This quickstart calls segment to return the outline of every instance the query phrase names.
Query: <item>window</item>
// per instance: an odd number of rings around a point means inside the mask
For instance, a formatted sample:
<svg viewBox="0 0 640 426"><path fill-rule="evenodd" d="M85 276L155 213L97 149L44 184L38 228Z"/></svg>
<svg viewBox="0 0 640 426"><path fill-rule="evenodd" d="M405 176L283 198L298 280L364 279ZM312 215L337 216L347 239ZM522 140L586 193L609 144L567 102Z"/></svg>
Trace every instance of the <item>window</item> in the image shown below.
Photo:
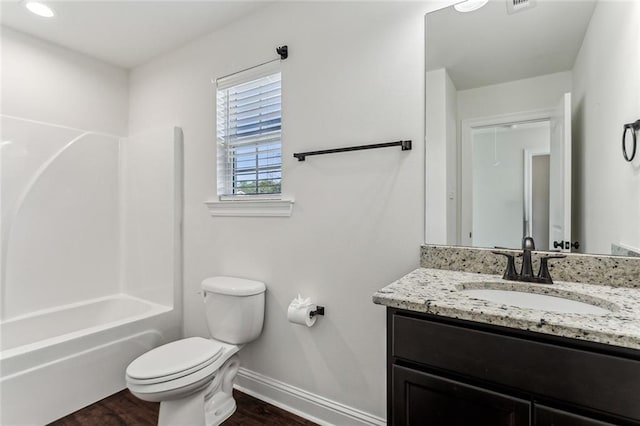
<svg viewBox="0 0 640 426"><path fill-rule="evenodd" d="M222 198L236 198L243 195L281 194L282 178L281 133L281 76L278 62L273 62L217 80L217 135L218 157L218 195Z"/></svg>

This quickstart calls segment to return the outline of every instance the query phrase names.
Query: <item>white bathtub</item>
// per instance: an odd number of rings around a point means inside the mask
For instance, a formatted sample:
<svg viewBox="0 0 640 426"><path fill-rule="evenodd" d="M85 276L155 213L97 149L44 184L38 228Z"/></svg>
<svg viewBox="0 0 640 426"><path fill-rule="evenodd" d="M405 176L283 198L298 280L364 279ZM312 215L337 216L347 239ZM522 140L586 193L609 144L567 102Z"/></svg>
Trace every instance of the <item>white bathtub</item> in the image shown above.
<svg viewBox="0 0 640 426"><path fill-rule="evenodd" d="M126 366L136 357L152 348L177 337L175 312L172 308L123 294L119 294L38 312L0 322L0 425L41 425L52 421L125 388L124 373Z"/></svg>

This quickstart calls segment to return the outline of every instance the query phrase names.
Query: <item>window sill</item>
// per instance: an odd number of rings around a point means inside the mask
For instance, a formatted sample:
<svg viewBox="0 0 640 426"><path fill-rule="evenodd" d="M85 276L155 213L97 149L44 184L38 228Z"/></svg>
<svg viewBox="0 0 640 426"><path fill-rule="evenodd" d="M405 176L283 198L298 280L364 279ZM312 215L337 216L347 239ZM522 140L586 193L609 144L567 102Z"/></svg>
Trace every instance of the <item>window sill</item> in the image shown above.
<svg viewBox="0 0 640 426"><path fill-rule="evenodd" d="M293 199L274 199L244 198L239 199L207 201L205 203L212 217L290 217L292 213L294 201Z"/></svg>

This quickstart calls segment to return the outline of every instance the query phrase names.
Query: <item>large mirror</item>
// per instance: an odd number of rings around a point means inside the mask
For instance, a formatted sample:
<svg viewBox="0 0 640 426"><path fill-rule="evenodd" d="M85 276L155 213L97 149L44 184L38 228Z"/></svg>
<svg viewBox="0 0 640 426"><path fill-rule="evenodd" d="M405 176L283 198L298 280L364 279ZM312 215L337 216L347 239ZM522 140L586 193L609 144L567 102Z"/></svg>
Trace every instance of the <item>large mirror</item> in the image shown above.
<svg viewBox="0 0 640 426"><path fill-rule="evenodd" d="M539 250L640 256L640 154L630 163L623 158L621 143L624 124L640 119L640 2L635 0L617 1L602 0L536 1L495 0L474 11L461 13L453 6L427 14L426 21L426 242L433 244L520 248L523 236L533 236Z"/></svg>

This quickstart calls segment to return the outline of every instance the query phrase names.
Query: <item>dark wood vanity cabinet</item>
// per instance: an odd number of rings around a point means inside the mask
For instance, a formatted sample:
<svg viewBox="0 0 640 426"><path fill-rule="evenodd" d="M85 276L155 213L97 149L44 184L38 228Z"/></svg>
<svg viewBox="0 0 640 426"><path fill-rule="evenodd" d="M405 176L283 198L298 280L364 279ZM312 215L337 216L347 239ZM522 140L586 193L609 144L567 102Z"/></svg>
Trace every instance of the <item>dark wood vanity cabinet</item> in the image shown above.
<svg viewBox="0 0 640 426"><path fill-rule="evenodd" d="M553 426L551 425L566 426L603 426L610 425L613 423L598 420L573 413L552 408L537 404L535 404L533 413L534 419L533 424L538 425Z"/></svg>
<svg viewBox="0 0 640 426"><path fill-rule="evenodd" d="M528 424L530 416L530 402L516 398L410 368L394 365L392 374L393 378L393 393L396 397L393 402L393 424L448 426L449 425L484 425L507 426Z"/></svg>
<svg viewBox="0 0 640 426"><path fill-rule="evenodd" d="M519 426L523 425L552 426L640 425L640 351L489 325L388 308L387 326L388 342L388 420L390 425L446 426Z"/></svg>

